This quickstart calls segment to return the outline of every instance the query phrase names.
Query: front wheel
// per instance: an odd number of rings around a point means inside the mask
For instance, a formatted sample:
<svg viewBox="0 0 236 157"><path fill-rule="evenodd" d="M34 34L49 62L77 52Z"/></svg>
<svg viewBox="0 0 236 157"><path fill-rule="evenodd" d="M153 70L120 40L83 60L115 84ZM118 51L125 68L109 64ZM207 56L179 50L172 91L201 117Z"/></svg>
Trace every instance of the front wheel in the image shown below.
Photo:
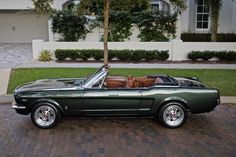
<svg viewBox="0 0 236 157"><path fill-rule="evenodd" d="M55 126L60 121L61 117L61 112L53 105L49 103L45 102L41 103L40 103L34 106L31 113L31 117L32 121L37 127L45 129L51 128Z"/></svg>
<svg viewBox="0 0 236 157"><path fill-rule="evenodd" d="M181 104L177 102L170 102L161 107L161 109L159 111L159 120L161 123L163 125L169 128L177 128L181 126L186 122L188 114L186 108Z"/></svg>

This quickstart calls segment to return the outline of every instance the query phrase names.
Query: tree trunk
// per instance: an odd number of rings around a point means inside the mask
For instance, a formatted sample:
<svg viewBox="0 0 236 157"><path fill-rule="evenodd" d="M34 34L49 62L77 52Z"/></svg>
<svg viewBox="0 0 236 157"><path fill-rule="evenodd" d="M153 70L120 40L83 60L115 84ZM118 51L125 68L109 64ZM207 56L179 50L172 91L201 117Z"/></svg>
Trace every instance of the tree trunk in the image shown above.
<svg viewBox="0 0 236 157"><path fill-rule="evenodd" d="M212 20L211 25L211 40L212 42L216 42L217 40L218 25L218 17L212 17L211 22Z"/></svg>
<svg viewBox="0 0 236 157"><path fill-rule="evenodd" d="M108 36L108 31L109 15L109 0L104 0L104 65L108 65L108 42L107 44Z"/></svg>
<svg viewBox="0 0 236 157"><path fill-rule="evenodd" d="M218 25L219 16L220 14L221 2L217 0L215 3L215 1L213 2L212 0L211 4L210 8L211 6L211 40L212 42L216 42L217 41Z"/></svg>

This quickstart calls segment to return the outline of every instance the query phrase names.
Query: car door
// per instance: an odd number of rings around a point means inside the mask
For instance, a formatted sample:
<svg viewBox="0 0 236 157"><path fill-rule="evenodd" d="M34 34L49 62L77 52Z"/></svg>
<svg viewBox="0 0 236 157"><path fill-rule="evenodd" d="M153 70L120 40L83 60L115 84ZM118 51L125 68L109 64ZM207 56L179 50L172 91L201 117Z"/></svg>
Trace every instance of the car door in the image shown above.
<svg viewBox="0 0 236 157"><path fill-rule="evenodd" d="M117 115L122 115L139 114L140 106L141 94L141 90L139 89L130 89L126 88L116 89L108 89L104 88L98 89L92 88L90 89L85 89L83 95L83 112L86 114L96 114Z"/></svg>
<svg viewBox="0 0 236 157"><path fill-rule="evenodd" d="M77 115L81 114L81 111L83 108L82 98L83 94L83 90L79 89L74 89L70 90L56 91L57 93L57 97L53 99L55 100L65 108L65 110L66 114L71 115Z"/></svg>

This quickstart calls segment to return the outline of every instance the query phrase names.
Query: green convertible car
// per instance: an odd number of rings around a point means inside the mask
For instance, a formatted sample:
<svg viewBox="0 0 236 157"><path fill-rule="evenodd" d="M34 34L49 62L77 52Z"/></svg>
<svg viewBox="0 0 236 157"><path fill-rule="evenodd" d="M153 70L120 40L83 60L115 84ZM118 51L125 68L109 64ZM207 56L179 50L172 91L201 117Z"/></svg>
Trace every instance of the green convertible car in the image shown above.
<svg viewBox="0 0 236 157"><path fill-rule="evenodd" d="M158 117L159 121L165 126L171 128L176 128L184 124L188 116L188 112L191 112L192 114L208 112L212 111L216 106L220 104L220 98L219 91L208 87L200 82L195 78L172 77L164 75L152 75L140 77L108 76L109 66L102 66L92 75L86 78L52 79L39 80L25 84L16 88L14 92L15 101L13 102L12 107L17 113L26 115L31 113L31 118L34 124L41 128L53 128L60 120L62 115L101 116L147 116Z"/></svg>

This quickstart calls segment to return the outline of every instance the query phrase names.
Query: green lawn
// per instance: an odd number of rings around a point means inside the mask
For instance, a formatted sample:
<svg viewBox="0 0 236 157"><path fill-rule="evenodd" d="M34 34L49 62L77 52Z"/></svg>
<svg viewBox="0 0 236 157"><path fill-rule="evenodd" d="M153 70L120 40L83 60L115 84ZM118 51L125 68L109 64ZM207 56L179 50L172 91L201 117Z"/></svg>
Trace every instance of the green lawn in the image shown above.
<svg viewBox="0 0 236 157"><path fill-rule="evenodd" d="M110 71L110 75L121 75L125 76L129 75L138 76L154 74L166 74L172 76L198 77L201 81L211 87L219 88L221 95L228 96L236 96L236 70L195 70L173 69L113 69ZM52 78L60 78L65 77L63 78L76 77L84 77L94 72L97 69L89 68L36 68L30 69L18 69L12 70L10 79L8 87L8 93L12 93L15 88L20 84L39 79Z"/></svg>

